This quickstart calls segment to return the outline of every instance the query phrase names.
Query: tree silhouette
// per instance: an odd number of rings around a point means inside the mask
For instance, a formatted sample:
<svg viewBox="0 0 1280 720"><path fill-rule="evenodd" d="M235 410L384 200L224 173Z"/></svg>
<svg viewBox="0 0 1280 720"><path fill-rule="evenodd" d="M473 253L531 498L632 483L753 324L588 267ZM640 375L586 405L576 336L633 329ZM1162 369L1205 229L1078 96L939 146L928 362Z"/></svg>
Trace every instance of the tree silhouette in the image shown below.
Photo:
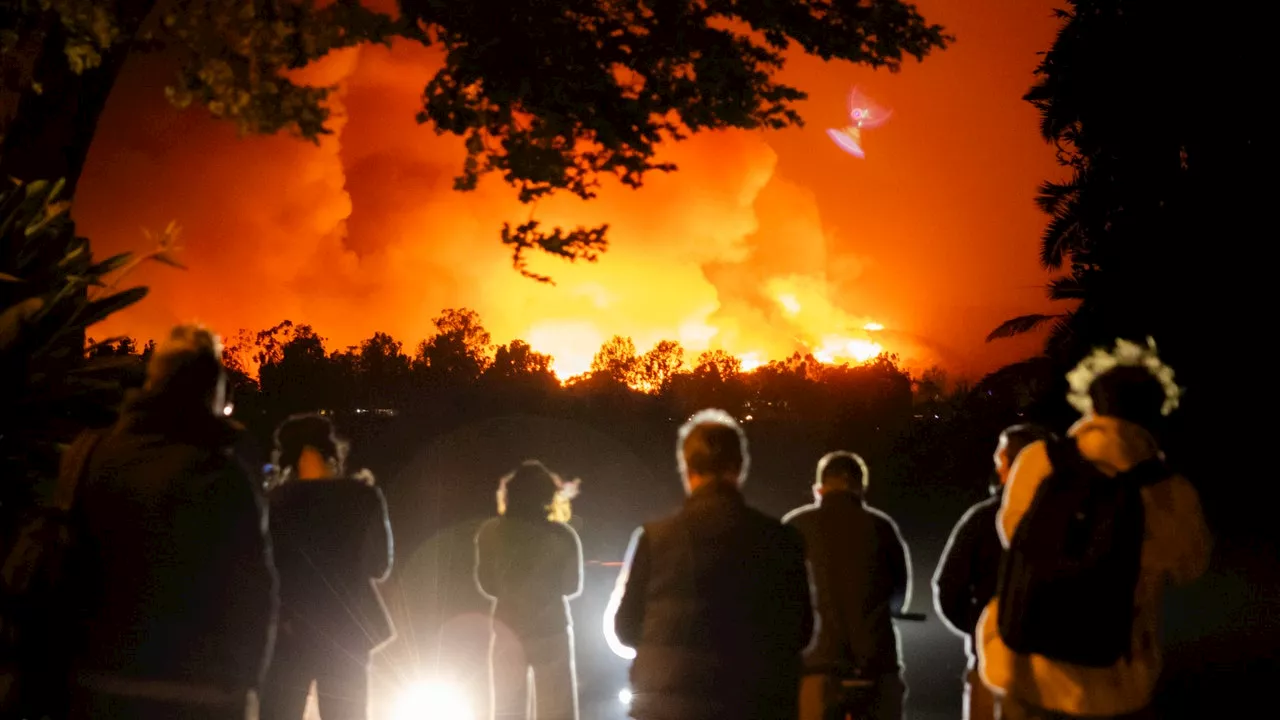
<svg viewBox="0 0 1280 720"><path fill-rule="evenodd" d="M639 387L650 393L662 394L669 391L674 378L684 367L684 349L678 342L663 340L637 359L635 377Z"/></svg>
<svg viewBox="0 0 1280 720"><path fill-rule="evenodd" d="M386 333L376 332L373 337L363 342L356 357L355 365L358 375L358 400L363 403L363 409L398 409L409 400L410 359L402 353L402 344Z"/></svg>
<svg viewBox="0 0 1280 720"><path fill-rule="evenodd" d="M490 334L484 328L478 314L470 309L446 309L433 322L437 331L436 335L420 343L415 358L415 369L421 374L428 378L428 383L464 384L473 382L483 374L490 364Z"/></svg>
<svg viewBox="0 0 1280 720"><path fill-rule="evenodd" d="M265 341L271 344L271 350L262 352L265 361L260 364L258 372L260 390L263 395L273 399L277 406L290 413L328 409L343 401L322 338L308 325L293 325L287 321L277 328L288 325L288 338L276 345L279 340L274 334Z"/></svg>
<svg viewBox="0 0 1280 720"><path fill-rule="evenodd" d="M1262 50L1241 38L1227 19L1188 13L1176 5L1149 0L1073 0L1059 14L1064 23L1037 71L1037 81L1025 98L1040 110L1042 136L1058 148L1059 160L1071 175L1065 182L1044 182L1036 202L1050 218L1040 242L1040 260L1048 271L1066 271L1047 285L1048 297L1071 305L1060 313L1026 315L1007 321L989 335L989 341L1052 326L1046 350L1056 357L1072 356L1119 336L1153 335L1189 349L1192 341L1185 319L1195 315L1204 298L1181 289L1201 285L1214 259L1191 249L1210 236L1226 243L1247 235L1262 206L1243 201L1259 192L1247 178L1262 162L1252 144L1261 135L1258 119L1240 106L1206 113L1191 112L1197 78L1221 75L1237 93L1217 86L1215 92L1254 104L1251 80L1260 71L1252 60ZM1188 45L1204 49L1193 56L1185 51Z"/></svg>
<svg viewBox="0 0 1280 720"><path fill-rule="evenodd" d="M614 336L601 347L592 359L590 375L593 382L633 387L638 385L638 369L639 361L633 341L628 337Z"/></svg>
<svg viewBox="0 0 1280 720"><path fill-rule="evenodd" d="M515 340L497 348L492 363L486 372L487 376L506 380L529 379L537 378L556 382L551 369L553 358L549 355L534 351L527 343L521 340Z"/></svg>
<svg viewBox="0 0 1280 720"><path fill-rule="evenodd" d="M28 179L65 177L74 188L102 111L127 57L140 48L162 49L177 58L177 76L164 93L177 106L197 105L249 132L274 133L285 129L311 141L328 132L326 98L332 88L295 85L288 73L339 48L400 38L444 48L445 64L426 85L419 121L465 139L467 156L454 187L473 190L482 175L497 171L527 203L560 190L589 200L605 176L639 187L648 172L675 169L654 159L658 143L701 131L729 128L779 128L801 122L793 106L805 94L775 79L792 44L816 56L897 70L905 54L920 59L951 39L902 0L872 0L866 3L813 3L803 0L759 4L674 2L651 6L635 2L580 0L565 5L534 0L399 0L399 21L349 0L321 4L257 0L247 2L22 0L0 6L0 59L19 71L6 73L0 101L0 174ZM533 219L502 231L516 267L527 273L524 253L535 248L568 259L591 259L605 247L605 227L542 231Z"/></svg>

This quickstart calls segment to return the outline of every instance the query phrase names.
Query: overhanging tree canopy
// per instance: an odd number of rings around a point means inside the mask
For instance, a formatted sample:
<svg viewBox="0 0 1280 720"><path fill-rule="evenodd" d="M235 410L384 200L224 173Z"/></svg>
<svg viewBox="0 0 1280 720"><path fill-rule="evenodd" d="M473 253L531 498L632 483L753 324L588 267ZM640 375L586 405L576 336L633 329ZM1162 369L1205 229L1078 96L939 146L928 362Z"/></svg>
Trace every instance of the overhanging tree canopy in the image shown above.
<svg viewBox="0 0 1280 720"><path fill-rule="evenodd" d="M793 106L805 93L775 79L789 47L798 46L811 55L897 70L905 55L920 58L951 40L938 25L927 23L913 5L899 0L787 0L764 4L725 0L401 0L396 19L352 0L323 3L289 0L19 0L0 8L0 56L5 70L0 102L0 172L25 179L64 177L75 187L99 116L125 59L134 51L164 49L178 58L178 74L164 93L178 107L198 104L246 132L271 133L287 130L312 141L327 132L326 88L294 84L289 73L337 49L400 37L444 49L445 63L426 86L419 121L465 139L468 155L454 187L473 190L482 175L497 171L526 204L560 190L590 200L606 175L637 188L649 172L676 169L654 159L658 143L705 130L732 128L781 128L802 122ZM527 274L523 253L534 248L568 259L593 259L606 245L605 227L544 231L534 220L502 231L517 267Z"/></svg>

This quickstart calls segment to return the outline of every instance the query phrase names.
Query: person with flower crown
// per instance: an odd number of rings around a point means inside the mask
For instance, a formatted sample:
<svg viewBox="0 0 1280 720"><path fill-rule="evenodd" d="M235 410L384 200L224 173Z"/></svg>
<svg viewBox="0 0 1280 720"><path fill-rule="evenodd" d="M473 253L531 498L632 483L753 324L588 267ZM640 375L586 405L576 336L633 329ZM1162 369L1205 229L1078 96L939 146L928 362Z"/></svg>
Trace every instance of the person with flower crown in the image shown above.
<svg viewBox="0 0 1280 720"><path fill-rule="evenodd" d="M1208 567L1212 542L1195 488L1176 471L1140 488L1143 523L1129 650L1111 666L1087 666L1011 650L1000 630L999 597L990 602L978 623L979 668L983 681L999 696L997 717L1006 720L1065 720L1071 718L1152 718L1151 701L1161 670L1159 619L1166 583L1185 584L1197 579ZM1097 349L1066 376L1071 387L1067 400L1084 416L1066 433L1081 455L1105 476L1112 477L1163 456L1153 431L1177 408L1182 391L1174 381L1174 371L1160 360L1153 339L1144 344L1119 339L1112 351ZM1040 488L1053 473L1046 441L1029 444L1014 461L996 520L998 532L1005 549L1029 511Z"/></svg>
<svg viewBox="0 0 1280 720"><path fill-rule="evenodd" d="M479 591L492 601L490 659L490 718L530 717L539 720L578 720L578 704L573 625L569 602L582 594L583 560L580 538L570 524L572 499L578 493L579 481L566 482L537 460L529 460L501 479L497 496L498 517L486 521L475 535L475 578ZM532 689L526 679L532 670Z"/></svg>

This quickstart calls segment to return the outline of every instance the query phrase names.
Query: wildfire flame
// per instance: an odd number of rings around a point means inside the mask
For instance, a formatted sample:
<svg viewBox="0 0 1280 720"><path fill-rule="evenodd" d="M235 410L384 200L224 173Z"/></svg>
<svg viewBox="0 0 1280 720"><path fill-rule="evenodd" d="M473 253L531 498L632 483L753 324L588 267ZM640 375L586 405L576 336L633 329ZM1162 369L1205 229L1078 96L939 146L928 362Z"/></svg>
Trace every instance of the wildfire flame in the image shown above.
<svg viewBox="0 0 1280 720"><path fill-rule="evenodd" d="M750 343L748 339L726 337L720 329L700 320L690 320L680 325L673 337L654 339L675 339L686 351L685 364L690 366L701 352L717 349L726 350L740 361L743 372L752 372L768 364L771 359L781 359L795 352L812 355L819 362L835 365L868 363L887 351L882 344L872 339L871 334L884 330L884 324L872 321L859 324L829 302L821 288L803 278L790 278L771 283L771 297L795 332L791 347L772 347L770 351L755 349L740 351L731 345ZM552 371L562 383L588 373L596 353L609 337L589 321L567 320L537 322L526 335L531 348L553 356ZM837 327L860 327L849 334L831 331ZM636 354L642 354L649 348L637 341Z"/></svg>

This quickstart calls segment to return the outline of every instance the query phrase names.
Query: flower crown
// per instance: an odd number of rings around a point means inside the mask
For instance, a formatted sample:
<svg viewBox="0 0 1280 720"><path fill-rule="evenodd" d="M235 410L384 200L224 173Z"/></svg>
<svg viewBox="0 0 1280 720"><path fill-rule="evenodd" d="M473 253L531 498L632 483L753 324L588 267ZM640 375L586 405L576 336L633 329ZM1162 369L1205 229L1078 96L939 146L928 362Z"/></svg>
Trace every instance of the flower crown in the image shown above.
<svg viewBox="0 0 1280 720"><path fill-rule="evenodd" d="M1146 346L1124 339L1117 339L1114 351L1097 348L1066 375L1070 388L1067 397L1068 402L1082 414L1087 415L1093 412L1093 402L1089 391L1092 384L1099 376L1119 366L1142 367L1162 384L1165 397L1161 410L1161 415L1168 416L1178 407L1183 389L1174 382L1174 370L1163 363L1159 358L1154 340L1148 336Z"/></svg>

